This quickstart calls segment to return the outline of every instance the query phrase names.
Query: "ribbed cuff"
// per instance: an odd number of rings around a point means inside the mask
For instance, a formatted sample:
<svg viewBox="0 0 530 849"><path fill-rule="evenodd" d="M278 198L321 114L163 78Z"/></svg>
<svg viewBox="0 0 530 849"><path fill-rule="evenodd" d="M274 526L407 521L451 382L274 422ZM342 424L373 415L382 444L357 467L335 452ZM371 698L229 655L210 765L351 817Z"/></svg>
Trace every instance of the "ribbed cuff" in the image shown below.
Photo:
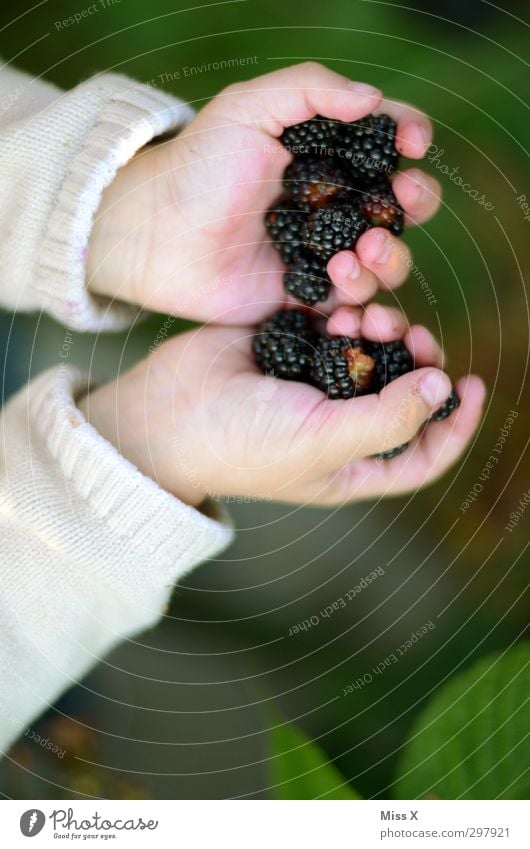
<svg viewBox="0 0 530 849"><path fill-rule="evenodd" d="M231 542L232 534L227 517L218 505L212 503L209 510L210 518L166 492L129 462L84 419L74 400L88 389L87 376L76 369L62 366L33 380L30 390L30 417L35 423L53 463L60 469L66 488L72 496L69 503L83 504L83 515L74 516L77 530L69 540L69 547L75 546L75 537L80 534L81 543L73 553L88 570L97 572L112 585L128 589L134 597L150 586L154 588L168 585L196 565L212 557ZM109 549L114 550L122 544L123 556L109 558ZM95 537L95 544L88 547L82 543L88 537Z"/></svg>
<svg viewBox="0 0 530 849"><path fill-rule="evenodd" d="M86 290L86 260L89 237L104 189L112 182L118 169L124 165L146 144L156 137L178 130L194 116L192 109L172 96L117 75L108 74L93 78L65 97L78 97L85 114L78 117L80 133L79 146L71 158L53 210L49 218L35 273L35 288L43 307L70 327L87 331L116 330L129 326L139 312L139 308L93 295ZM86 110L94 117L87 131Z"/></svg>

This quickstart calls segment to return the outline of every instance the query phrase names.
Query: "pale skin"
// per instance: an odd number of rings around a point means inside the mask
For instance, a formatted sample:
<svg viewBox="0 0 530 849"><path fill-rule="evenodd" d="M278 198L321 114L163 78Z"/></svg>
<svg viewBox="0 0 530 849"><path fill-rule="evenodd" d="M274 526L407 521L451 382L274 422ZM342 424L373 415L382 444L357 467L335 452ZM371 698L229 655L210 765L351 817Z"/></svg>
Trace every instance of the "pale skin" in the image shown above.
<svg viewBox="0 0 530 849"><path fill-rule="evenodd" d="M228 88L209 103L176 139L147 147L122 169L105 193L92 234L88 259L89 286L95 293L220 326L207 326L169 341L127 373L78 402L90 422L144 473L189 504L199 506L207 495L248 495L292 502L331 504L413 490L434 480L463 453L480 419L485 387L477 376L465 378L457 384L463 406L446 421L422 429L423 422L450 394L450 380L440 369L443 357L435 340L424 327L408 327L400 311L375 304L364 305L379 289L398 287L407 277L411 257L403 242L377 227L360 237L355 252L344 251L331 259L327 269L335 285L321 311L328 316L328 331L383 340L402 338L414 355L418 370L393 382L380 395L332 402L315 388L260 375L251 355L252 324L290 302L282 290L282 264L264 232L263 213L281 193L281 174L291 158L277 140L284 128L318 114L348 122L374 111L390 113L398 122L398 145L404 157L420 159L431 142L431 126L426 116L407 105L383 100L380 92L363 83L355 83L317 64L305 63ZM409 168L396 175L392 185L410 224L428 221L439 205L440 191L437 182L417 168ZM382 464L369 456L413 439L413 446L401 456Z"/></svg>

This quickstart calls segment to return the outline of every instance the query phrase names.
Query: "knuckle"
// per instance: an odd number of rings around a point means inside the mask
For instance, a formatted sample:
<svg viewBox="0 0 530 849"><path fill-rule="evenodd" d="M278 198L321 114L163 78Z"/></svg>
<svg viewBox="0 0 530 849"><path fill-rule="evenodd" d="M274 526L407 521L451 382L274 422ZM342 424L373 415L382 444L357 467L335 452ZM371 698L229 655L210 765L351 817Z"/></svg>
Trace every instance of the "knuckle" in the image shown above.
<svg viewBox="0 0 530 849"><path fill-rule="evenodd" d="M390 406L382 404L381 419L384 424L381 434L384 441L384 451L396 447L414 436L425 418L425 409L416 384L411 384L405 394L395 403Z"/></svg>
<svg viewBox="0 0 530 849"><path fill-rule="evenodd" d="M304 73L311 75L315 75L319 74L324 70L323 66L319 63L315 61L311 60L307 60L307 61L300 63L296 66L298 70Z"/></svg>
<svg viewBox="0 0 530 849"><path fill-rule="evenodd" d="M222 97L233 97L242 94L244 84L240 83L233 83L226 86L221 90L220 95Z"/></svg>

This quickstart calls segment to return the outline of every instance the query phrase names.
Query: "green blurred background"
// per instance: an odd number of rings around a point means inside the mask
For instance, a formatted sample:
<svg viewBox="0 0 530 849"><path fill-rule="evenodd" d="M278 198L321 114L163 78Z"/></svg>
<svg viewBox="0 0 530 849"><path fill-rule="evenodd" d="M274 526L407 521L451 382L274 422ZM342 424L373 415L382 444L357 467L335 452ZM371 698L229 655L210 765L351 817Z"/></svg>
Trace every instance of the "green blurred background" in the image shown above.
<svg viewBox="0 0 530 849"><path fill-rule="evenodd" d="M23 740L0 767L0 789L6 796L38 798L80 796L180 798L272 797L268 729L281 715L313 736L362 795L389 797L400 746L429 693L472 660L520 639L527 616L526 599L528 516L510 533L504 527L530 484L526 452L529 417L525 386L528 346L528 305L524 287L530 228L517 197L529 192L525 141L528 32L522 3L505 3L503 11L486 2L424 2L414 7L369 0L331 0L319 4L254 0L197 6L160 0L97 3L97 11L61 32L55 23L90 5L57 0L32 7L28 0L3 0L0 12L0 53L23 69L68 88L97 71L113 70L144 81L179 72L179 78L163 86L199 107L228 83L306 59L318 60L351 77L372 82L392 97L413 101L430 115L441 154L426 167L442 181L445 202L435 220L406 234L418 267L437 297L431 307L414 277L394 296L412 322L425 322L441 338L455 377L472 369L486 379L490 392L481 429L464 460L437 485L409 497L326 512L273 505L229 505L238 530L234 546L219 559L195 570L175 592L170 611L158 629L120 647L42 720L42 727L65 742L69 755L62 761ZM58 359L65 331L50 319L1 314L1 337L6 350L5 395ZM144 355L161 318L155 317L129 335L75 336L70 359L108 376ZM403 659L363 689L343 698L343 688L376 665L429 619L436 625ZM348 605L308 632L288 637L289 628L332 602L378 566L384 573ZM511 410L518 412L494 471L465 512L460 507L477 482ZM256 55L256 64L187 75L184 68ZM446 176L454 169L494 207L488 210Z"/></svg>

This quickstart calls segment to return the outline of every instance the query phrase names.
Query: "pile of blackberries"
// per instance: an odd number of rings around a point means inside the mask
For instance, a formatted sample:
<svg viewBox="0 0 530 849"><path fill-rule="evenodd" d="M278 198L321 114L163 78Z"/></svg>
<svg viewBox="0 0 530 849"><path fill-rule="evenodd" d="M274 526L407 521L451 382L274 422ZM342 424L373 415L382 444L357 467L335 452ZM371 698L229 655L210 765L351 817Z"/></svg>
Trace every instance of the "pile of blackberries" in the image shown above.
<svg viewBox="0 0 530 849"><path fill-rule="evenodd" d="M354 249L359 236L371 227L384 227L397 236L402 233L404 214L394 195L389 178L400 160L395 145L396 123L387 115L369 116L349 124L318 117L285 130L280 141L295 157L283 175L285 193L265 215L265 225L285 265L284 289L307 308L327 299L332 284L326 270L327 261L338 251ZM281 378L308 383L322 390L331 399L345 399L379 391L392 380L414 369L411 354L400 340L386 343L343 337L328 337L317 331L307 311L295 309L279 311L260 325L254 338L253 348L257 364L264 373ZM441 421L460 404L454 389L451 396L431 419ZM382 459L390 459L403 451L407 445L377 455Z"/></svg>
<svg viewBox="0 0 530 849"><path fill-rule="evenodd" d="M395 145L396 124L388 115L370 116L352 123L344 123L318 117L285 130L281 140L295 158L283 174L285 193L265 215L265 224L287 268L284 278L284 286L287 292L308 306L327 299L331 285L325 266L332 255L342 250L353 250L360 235L372 226L384 227L399 236L403 228L403 212L393 193L389 177L397 166L399 157Z"/></svg>
<svg viewBox="0 0 530 849"><path fill-rule="evenodd" d="M299 309L280 310L260 325L253 339L253 349L257 364L265 374L288 380L294 380L312 385L326 393L329 399L347 399L381 391L389 382L415 369L412 356L401 340L384 343L358 338L354 339L343 336L329 337L317 332L309 314ZM434 413L430 420L440 421L447 417L460 403L454 389L445 404ZM378 455L379 459L390 459L403 451L407 445L402 445Z"/></svg>

